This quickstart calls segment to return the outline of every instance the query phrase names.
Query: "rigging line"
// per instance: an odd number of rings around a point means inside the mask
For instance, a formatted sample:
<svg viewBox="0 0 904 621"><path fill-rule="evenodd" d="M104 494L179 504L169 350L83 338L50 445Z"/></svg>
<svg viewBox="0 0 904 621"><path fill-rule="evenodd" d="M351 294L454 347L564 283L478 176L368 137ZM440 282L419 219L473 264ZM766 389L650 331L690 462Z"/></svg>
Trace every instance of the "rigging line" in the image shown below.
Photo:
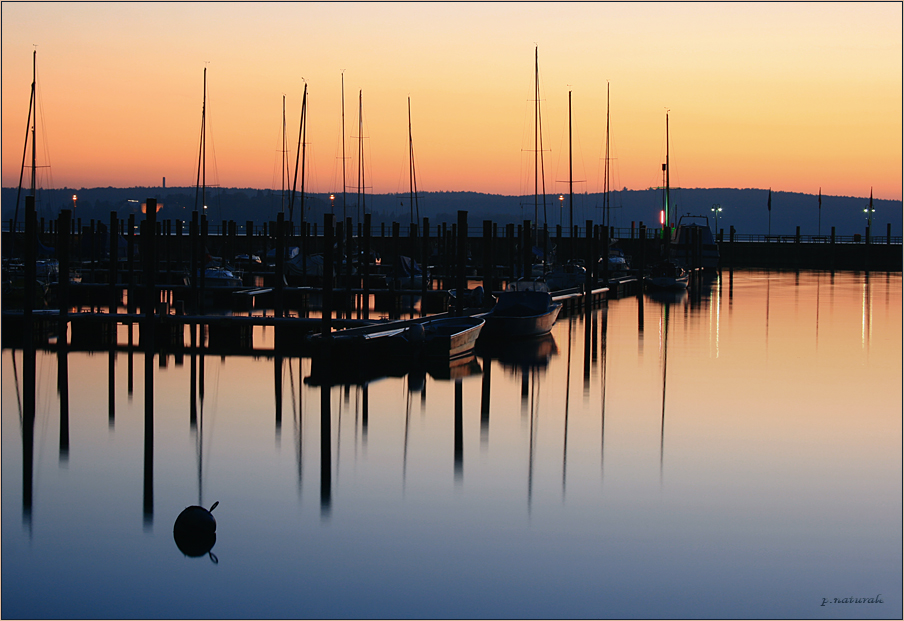
<svg viewBox="0 0 904 621"><path fill-rule="evenodd" d="M22 167L21 167L14 215L12 232L14 233L17 225L19 205L26 160L28 147L28 137L31 127L34 98L34 84L30 95L29 110L26 131L25 141L23 147ZM13 253L13 244L10 242L11 257Z"/></svg>
<svg viewBox="0 0 904 621"><path fill-rule="evenodd" d="M202 172L206 165L206 161L204 157L205 149L205 130L207 85L206 74L207 70L205 66L204 71L204 81L202 105L202 112L201 127L199 145L196 190L195 205L194 210L198 212L198 203L200 198L203 210L203 203L204 199L202 195ZM206 182L206 178L203 180Z"/></svg>
<svg viewBox="0 0 904 621"><path fill-rule="evenodd" d="M47 137L48 133L43 104L43 98L38 99L37 94L38 90L36 85L35 107L36 115L40 111L42 131L41 135L44 159L45 163L41 168L47 168L45 183L42 184L43 188L53 190L54 186L52 176L52 172L50 155Z"/></svg>
<svg viewBox="0 0 904 621"><path fill-rule="evenodd" d="M287 361L288 370L290 387L290 391L292 402L293 420L296 420L298 412L295 396L294 375L292 371L291 359L290 357Z"/></svg>
<svg viewBox="0 0 904 621"><path fill-rule="evenodd" d="M24 427L24 422L22 402L20 391L17 366L15 355L15 350L11 348L10 352L12 361L14 378L16 390L16 395L20 425L20 432ZM24 351L23 356L24 358Z"/></svg>
<svg viewBox="0 0 904 621"><path fill-rule="evenodd" d="M306 124L307 102L307 82L305 84L302 103L302 107L299 134L299 145L296 154L295 176L290 203L290 222L292 221L296 187L299 165L299 155L301 159L302 182L300 201L301 220L304 220L305 171L306 157Z"/></svg>

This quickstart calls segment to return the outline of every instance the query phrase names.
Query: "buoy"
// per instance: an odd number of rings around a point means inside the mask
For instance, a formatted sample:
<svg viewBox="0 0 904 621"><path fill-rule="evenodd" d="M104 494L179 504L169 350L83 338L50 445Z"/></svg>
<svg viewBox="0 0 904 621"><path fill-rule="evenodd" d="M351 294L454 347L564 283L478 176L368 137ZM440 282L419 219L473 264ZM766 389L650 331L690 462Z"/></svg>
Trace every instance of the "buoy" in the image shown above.
<svg viewBox="0 0 904 621"><path fill-rule="evenodd" d="M177 546L186 556L198 557L208 553L213 561L218 561L211 551L216 541L216 521L211 512L218 506L218 500L211 506L209 510L199 506L189 506L182 511L177 518L174 525L173 535Z"/></svg>

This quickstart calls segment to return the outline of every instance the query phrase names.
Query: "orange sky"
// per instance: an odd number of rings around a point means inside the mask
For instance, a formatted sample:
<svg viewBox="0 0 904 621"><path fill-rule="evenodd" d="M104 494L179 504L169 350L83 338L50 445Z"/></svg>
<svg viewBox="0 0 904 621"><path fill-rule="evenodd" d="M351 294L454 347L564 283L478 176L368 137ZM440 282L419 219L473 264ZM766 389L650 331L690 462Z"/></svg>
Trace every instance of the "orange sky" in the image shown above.
<svg viewBox="0 0 904 621"><path fill-rule="evenodd" d="M551 193L565 191L568 177L568 93L571 89L575 191L601 191L606 125L606 83L611 89L610 151L612 188L642 189L660 184L665 151L665 110L670 109L671 185L685 187L733 187L844 195L902 199L902 5L898 3L165 3L2 3L2 184L18 185L32 76L32 51L38 50L38 165L43 187L148 186L187 186L196 183L204 67L208 68L207 183L230 187L281 187L282 95L286 96L287 129L293 167L304 81L309 89L307 190L341 192L341 76L345 75L347 188L357 189L358 93L363 91L363 142L368 192L408 192L408 99L410 95L419 190L469 190L502 194L533 194L534 47L539 47L546 189Z"/></svg>

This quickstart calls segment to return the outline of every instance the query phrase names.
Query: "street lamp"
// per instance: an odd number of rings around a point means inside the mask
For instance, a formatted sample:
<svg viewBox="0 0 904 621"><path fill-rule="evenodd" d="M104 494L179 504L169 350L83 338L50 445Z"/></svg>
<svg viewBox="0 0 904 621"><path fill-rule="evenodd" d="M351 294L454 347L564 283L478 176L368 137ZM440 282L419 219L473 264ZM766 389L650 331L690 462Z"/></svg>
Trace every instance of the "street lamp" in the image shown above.
<svg viewBox="0 0 904 621"><path fill-rule="evenodd" d="M75 210L77 202L77 195L75 194L72 195L73 207L73 212L75 212Z"/></svg>
<svg viewBox="0 0 904 621"><path fill-rule="evenodd" d="M560 194L558 198L559 198L560 204L560 228L562 225L562 217L564 206L564 195Z"/></svg>
<svg viewBox="0 0 904 621"><path fill-rule="evenodd" d="M871 235L871 224L872 216L875 211L871 204L863 210L866 215L867 221L867 241Z"/></svg>
<svg viewBox="0 0 904 621"><path fill-rule="evenodd" d="M714 214L715 218L715 230L717 236L718 234L718 218L720 213L722 209L720 204L714 204L711 210Z"/></svg>
<svg viewBox="0 0 904 621"><path fill-rule="evenodd" d="M331 214L334 213L334 202L335 196L334 194L330 194L329 199L330 197L331 205Z"/></svg>

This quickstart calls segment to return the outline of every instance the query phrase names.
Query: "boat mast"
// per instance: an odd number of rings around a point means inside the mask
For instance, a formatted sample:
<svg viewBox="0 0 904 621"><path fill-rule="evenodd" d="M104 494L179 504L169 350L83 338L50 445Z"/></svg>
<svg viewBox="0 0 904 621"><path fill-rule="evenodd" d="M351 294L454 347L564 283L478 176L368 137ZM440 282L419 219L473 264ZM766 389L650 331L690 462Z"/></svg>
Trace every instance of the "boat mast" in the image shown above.
<svg viewBox="0 0 904 621"><path fill-rule="evenodd" d="M364 198L365 194L364 187L364 165L363 142L363 91L359 89L359 117L358 140L359 144L358 153L358 194L359 198L358 203L358 223L362 223L362 211L366 214L366 209L364 205Z"/></svg>
<svg viewBox="0 0 904 621"><path fill-rule="evenodd" d="M605 159L604 186L605 224L607 228L607 236L610 225L610 219L609 168L609 163L610 155L609 151L610 145L610 139L609 135L610 127L610 115L609 92L609 84L607 81L607 110Z"/></svg>
<svg viewBox="0 0 904 621"><path fill-rule="evenodd" d="M285 106L285 94L282 97L282 141L281 164L281 212L285 213L286 202L286 181L288 164L287 159L286 127Z"/></svg>
<svg viewBox="0 0 904 621"><path fill-rule="evenodd" d="M12 228L12 232L15 233L17 227L19 203L22 186L22 182L27 154L28 146L28 134L31 129L33 109L36 109L35 95L36 55L36 49L33 54L33 80L31 90L25 140L23 146L22 166L20 170L20 176L17 193L17 197ZM34 165L34 138L32 138L32 160L33 158L31 188L32 196L35 196ZM11 242L10 247L12 257L14 245Z"/></svg>
<svg viewBox="0 0 904 621"><path fill-rule="evenodd" d="M539 205L538 196L539 170L539 76L538 53L538 46L535 46L535 209L534 226L536 230L538 219L538 209Z"/></svg>
<svg viewBox="0 0 904 621"><path fill-rule="evenodd" d="M290 196L289 209L289 221L293 222L293 217L295 194L297 185L299 164L299 155L301 159L302 181L302 189L300 206L301 218L304 222L304 170L305 162L304 155L305 145L306 111L307 84L305 82L301 112L299 135L299 142L296 154L296 163L292 191Z"/></svg>
<svg viewBox="0 0 904 621"><path fill-rule="evenodd" d="M666 200L665 209L665 222L666 226L670 226L670 212L669 189L669 134L668 111L667 109L666 118L666 160L664 168L665 168L666 187L665 202Z"/></svg>
<svg viewBox="0 0 904 621"><path fill-rule="evenodd" d="M573 176L572 153L572 91L569 89L569 213L570 231L574 232L573 211Z"/></svg>
<svg viewBox="0 0 904 621"><path fill-rule="evenodd" d="M37 109L35 95L36 97L36 49L33 53L33 71L32 94L32 99L35 103L34 108L34 115L32 127L32 164L31 187L31 196L36 198L36 107Z"/></svg>
<svg viewBox="0 0 904 621"><path fill-rule="evenodd" d="M411 121L411 116L410 95L408 98L408 112L410 171L409 177L410 185L410 197L411 223L414 224L420 220L419 211L417 205L416 177L415 170ZM417 219L415 219L415 212L417 215Z"/></svg>
<svg viewBox="0 0 904 621"><path fill-rule="evenodd" d="M200 145L199 150L199 157L198 176L196 184L196 194L195 211L198 211L198 200L200 195L201 207L203 212L205 204L206 166L205 122L206 116L206 66L204 70L202 106L202 115Z"/></svg>
<svg viewBox="0 0 904 621"><path fill-rule="evenodd" d="M345 116L344 93L344 71L341 75L342 80L341 101L342 134L342 168L343 198L343 223L347 217L346 210L346 193L347 189L346 178L346 152L345 129Z"/></svg>

